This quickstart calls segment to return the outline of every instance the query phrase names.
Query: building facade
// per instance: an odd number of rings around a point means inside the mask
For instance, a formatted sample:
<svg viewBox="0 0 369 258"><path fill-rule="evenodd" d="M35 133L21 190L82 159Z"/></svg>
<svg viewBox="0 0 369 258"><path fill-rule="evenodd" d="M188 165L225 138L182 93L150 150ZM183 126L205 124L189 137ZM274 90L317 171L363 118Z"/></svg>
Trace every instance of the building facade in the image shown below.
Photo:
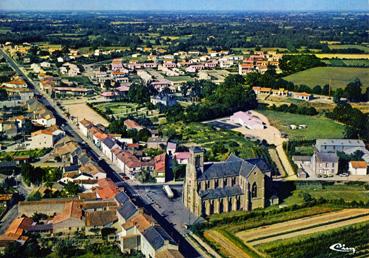
<svg viewBox="0 0 369 258"><path fill-rule="evenodd" d="M207 216L212 214L242 210L246 211L258 208L264 208L266 205L266 188L268 187L271 177L271 171L265 162L259 159L245 160L232 155L225 161L221 162L208 163L204 164L204 154L202 149L196 147L190 150L190 156L187 167L184 188L183 201L185 206L193 213L198 216Z"/></svg>

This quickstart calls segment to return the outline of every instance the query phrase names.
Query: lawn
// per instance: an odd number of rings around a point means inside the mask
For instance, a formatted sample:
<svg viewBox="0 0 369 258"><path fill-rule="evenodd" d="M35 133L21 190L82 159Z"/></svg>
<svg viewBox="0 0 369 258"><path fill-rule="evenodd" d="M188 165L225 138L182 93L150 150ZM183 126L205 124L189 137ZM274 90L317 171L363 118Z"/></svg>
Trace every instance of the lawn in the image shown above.
<svg viewBox="0 0 369 258"><path fill-rule="evenodd" d="M76 76L72 77L62 77L62 79L64 79L75 82L79 84L82 84L82 86L92 86L92 84L90 80L87 76Z"/></svg>
<svg viewBox="0 0 369 258"><path fill-rule="evenodd" d="M171 81L174 82L182 82L193 81L194 79L192 77L188 76L170 76L166 77L166 79Z"/></svg>
<svg viewBox="0 0 369 258"><path fill-rule="evenodd" d="M201 146L206 149L209 160L213 161L224 160L233 152L242 158L254 158L264 154L261 148L254 143L246 139L239 133L227 130L217 130L205 124L197 123L184 124L183 122L164 124L161 129L164 135L171 136L176 139L181 143L189 147L192 146ZM217 148L220 144L223 148Z"/></svg>
<svg viewBox="0 0 369 258"><path fill-rule="evenodd" d="M337 138L343 138L344 134L344 125L336 122L323 116L310 116L295 114L274 111L268 110L257 110L267 116L271 124L279 129L279 130L287 133L290 140L312 140L322 138L326 138L330 139ZM307 129L293 130L288 127L292 124L297 125L307 125Z"/></svg>
<svg viewBox="0 0 369 258"><path fill-rule="evenodd" d="M342 67L318 67L310 69L290 75L284 78L285 80L290 81L298 85L303 84L312 87L319 85L331 84L332 88L343 88L350 82L358 78L361 80L362 84L368 86L369 84L369 68Z"/></svg>

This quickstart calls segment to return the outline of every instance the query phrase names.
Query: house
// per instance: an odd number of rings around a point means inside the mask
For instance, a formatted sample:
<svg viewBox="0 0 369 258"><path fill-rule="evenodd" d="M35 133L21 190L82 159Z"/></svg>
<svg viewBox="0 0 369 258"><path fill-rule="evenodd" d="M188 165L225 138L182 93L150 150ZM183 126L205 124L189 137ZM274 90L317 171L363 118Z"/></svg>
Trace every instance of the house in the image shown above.
<svg viewBox="0 0 369 258"><path fill-rule="evenodd" d="M174 159L176 160L178 164L187 164L188 162L188 160L190 156L190 152L176 152L174 155Z"/></svg>
<svg viewBox="0 0 369 258"><path fill-rule="evenodd" d="M154 171L153 175L155 178L157 183L165 183L166 181L166 153L164 153L154 157Z"/></svg>
<svg viewBox="0 0 369 258"><path fill-rule="evenodd" d="M293 94L293 97L300 100L309 101L313 99L313 95L305 92L300 92L302 93L297 92Z"/></svg>
<svg viewBox="0 0 369 258"><path fill-rule="evenodd" d="M85 225L85 223L82 217L81 201L77 200L72 200L65 203L62 212L56 214L51 221L52 225L52 229L53 233L61 233L68 234L73 233L77 231L82 230Z"/></svg>
<svg viewBox="0 0 369 258"><path fill-rule="evenodd" d="M272 91L272 95L276 96L287 97L290 95L289 91L284 89L285 88L281 88L277 89L273 89Z"/></svg>
<svg viewBox="0 0 369 258"><path fill-rule="evenodd" d="M165 106L170 107L176 105L177 102L174 96L170 94L163 94L159 93L158 95L150 97L150 102L154 105L161 104Z"/></svg>
<svg viewBox="0 0 369 258"><path fill-rule="evenodd" d="M320 152L335 152L333 153L340 152L347 152L353 149L366 151L365 150L365 144L362 140L352 139L317 139L315 145L316 149Z"/></svg>
<svg viewBox="0 0 369 258"><path fill-rule="evenodd" d="M118 154L117 155L117 161L116 163L119 168L120 168L120 172L129 175L133 175L141 171L143 165L141 161L134 155L131 152L127 151L123 151Z"/></svg>
<svg viewBox="0 0 369 258"><path fill-rule="evenodd" d="M109 178L102 178L97 181L98 186L95 188L95 192L96 192L98 198L105 199L112 199L119 193L119 189L118 188L113 181Z"/></svg>
<svg viewBox="0 0 369 258"><path fill-rule="evenodd" d="M166 79L159 79L161 80L156 80L152 82L151 81L151 86L153 86L157 91L161 92L162 90L166 88L171 88L169 87L173 86L173 82L170 81Z"/></svg>
<svg viewBox="0 0 369 258"><path fill-rule="evenodd" d="M84 119L80 121L79 122L79 128L82 134L87 137L88 133L88 130L92 127L94 126L93 123L88 120Z"/></svg>
<svg viewBox="0 0 369 258"><path fill-rule="evenodd" d="M54 87L53 89L53 93L58 97L70 95L75 96L84 96L89 95L93 93L93 90L91 89L76 87Z"/></svg>
<svg viewBox="0 0 369 258"><path fill-rule="evenodd" d="M116 147L120 147L116 144L115 140L109 137L105 139L101 142L101 147L103 154L111 160L113 160L113 156L112 149Z"/></svg>
<svg viewBox="0 0 369 258"><path fill-rule="evenodd" d="M239 74L241 75L245 75L247 74L255 71L255 68L253 64L251 63L242 63L244 64L239 64Z"/></svg>
<svg viewBox="0 0 369 258"><path fill-rule="evenodd" d="M235 113L230 117L230 121L233 123L240 124L240 125L249 129L263 129L265 128L265 124L262 122L260 118L254 115L250 111L246 112L244 112L240 111Z"/></svg>
<svg viewBox="0 0 369 258"><path fill-rule="evenodd" d="M352 175L356 175L363 176L367 175L367 171L368 165L365 161L350 161L349 164L349 173Z"/></svg>
<svg viewBox="0 0 369 258"><path fill-rule="evenodd" d="M127 119L124 121L124 125L128 128L126 129L136 129L138 131L142 130L144 127L140 125L135 121L131 119Z"/></svg>
<svg viewBox="0 0 369 258"><path fill-rule="evenodd" d="M91 175L94 179L101 179L106 178L106 172L95 163L93 162L89 162L79 167L79 173Z"/></svg>
<svg viewBox="0 0 369 258"><path fill-rule="evenodd" d="M159 149L163 149L167 145L168 139L169 138L164 137L152 136L154 137L150 137L147 142L147 148Z"/></svg>
<svg viewBox="0 0 369 258"><path fill-rule="evenodd" d="M11 88L27 88L27 84L24 80L19 77L16 78L8 82L2 84L3 86Z"/></svg>
<svg viewBox="0 0 369 258"><path fill-rule="evenodd" d="M171 156L172 155L174 155L176 151L177 147L177 144L173 142L168 142L167 144L166 153Z"/></svg>
<svg viewBox="0 0 369 258"><path fill-rule="evenodd" d="M212 214L241 210L247 211L259 208L265 208L267 205L267 196L271 181L271 171L267 164L261 159L255 159L245 160L231 154L226 161L220 162L216 162L204 163L204 152L200 147L190 148L190 157L187 165L185 181L183 189L183 201L185 206L193 213L197 216L208 216Z"/></svg>
<svg viewBox="0 0 369 258"><path fill-rule="evenodd" d="M272 88L264 87L260 87L256 86L252 88L256 95L263 94L271 94L272 92Z"/></svg>
<svg viewBox="0 0 369 258"><path fill-rule="evenodd" d="M50 148L54 147L55 143L59 140L65 136L65 132L59 129L55 126L54 126L47 129L41 130L36 131L31 134L31 141L27 142L27 148L30 149L37 149Z"/></svg>
<svg viewBox="0 0 369 258"><path fill-rule="evenodd" d="M6 230L4 234L0 235L0 246L3 247L7 246L12 243L17 242L22 245L28 240L28 238L25 234L27 231L31 226L33 222L31 218L24 217L20 217L14 219Z"/></svg>
<svg viewBox="0 0 369 258"><path fill-rule="evenodd" d="M121 226L117 234L117 237L119 241L119 246L122 252L126 253L135 250L141 251L144 256L148 258L151 257L176 257L181 258L183 257L179 251L176 243L162 227L158 225L152 217L144 213L144 209L138 209L126 194L121 192L115 196L115 200L118 205L117 214L118 220L117 224Z"/></svg>
<svg viewBox="0 0 369 258"><path fill-rule="evenodd" d="M316 150L313 155L311 159L311 167L313 172L318 176L333 176L338 174L338 168L339 162L338 164L339 159L336 153L335 152L331 153L325 152L320 152Z"/></svg>

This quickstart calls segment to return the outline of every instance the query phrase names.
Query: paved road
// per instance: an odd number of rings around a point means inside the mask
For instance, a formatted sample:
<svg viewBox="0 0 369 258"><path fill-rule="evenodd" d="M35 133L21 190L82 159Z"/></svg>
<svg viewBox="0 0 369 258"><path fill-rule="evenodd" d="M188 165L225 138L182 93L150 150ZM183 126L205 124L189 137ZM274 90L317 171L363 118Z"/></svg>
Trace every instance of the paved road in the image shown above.
<svg viewBox="0 0 369 258"><path fill-rule="evenodd" d="M139 195L128 183L124 182L115 170L108 164L106 160L99 158L105 156L89 141L85 142L79 134L79 130L72 129L73 126L58 107L53 102L48 96L44 96L35 84L18 65L16 62L6 54L2 48L0 51L11 67L26 81L29 86L36 94L38 100L46 106L54 115L58 125L62 127L66 134L74 138L81 146L106 172L108 177L112 179L117 185L122 186L127 194L138 207L144 208L145 212L153 217L179 245L179 250L187 257L199 257L199 254L174 227L151 206L144 201Z"/></svg>

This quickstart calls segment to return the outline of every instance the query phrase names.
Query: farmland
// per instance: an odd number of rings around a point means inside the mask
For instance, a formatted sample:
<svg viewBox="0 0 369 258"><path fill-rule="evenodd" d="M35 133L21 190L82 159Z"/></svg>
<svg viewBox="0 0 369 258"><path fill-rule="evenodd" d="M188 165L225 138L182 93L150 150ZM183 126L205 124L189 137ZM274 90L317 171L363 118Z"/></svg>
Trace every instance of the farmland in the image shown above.
<svg viewBox="0 0 369 258"><path fill-rule="evenodd" d="M369 70L366 68L342 67L318 67L310 69L290 75L284 78L285 79L294 83L298 85L306 85L312 87L318 85L331 84L333 89L336 88L343 88L350 82L356 79L360 79L363 85L369 85Z"/></svg>
<svg viewBox="0 0 369 258"><path fill-rule="evenodd" d="M261 113L267 116L271 124L279 129L279 130L287 133L290 140L312 140L320 138L342 138L344 131L344 125L338 123L334 121L323 116L307 116L303 115L280 112L268 110L260 110L260 114ZM307 128L298 130L293 130L288 127L292 124L295 125L307 125ZM322 131L321 128L326 128Z"/></svg>
<svg viewBox="0 0 369 258"><path fill-rule="evenodd" d="M326 58L330 59L334 58L341 59L369 59L369 54L342 54L336 53L338 54L328 53L316 53L315 55L319 58Z"/></svg>
<svg viewBox="0 0 369 258"><path fill-rule="evenodd" d="M322 61L327 64L329 66L348 67L369 67L369 59L328 59Z"/></svg>
<svg viewBox="0 0 369 258"><path fill-rule="evenodd" d="M293 211L267 212L262 215L256 213L252 216L250 213L248 219L245 212L241 215L233 214L233 217L221 214L215 216L215 221L209 220L214 226L203 231L203 237L216 249L224 256L229 257L286 257L282 255L287 253L293 257L303 257L300 255L317 250L328 249L324 252L329 252L328 247L334 243L336 243L332 238L342 237L342 233L351 234L354 239L358 240L364 236L355 233L357 228L363 234L362 228L367 228L369 224L369 209L341 209L328 206L315 206L306 208L299 208ZM367 246L359 246L367 243L358 241L355 245L360 253L366 253ZM310 251L307 239L315 239L315 248ZM302 247L293 251L292 248L298 246ZM215 222L220 220L220 225ZM222 218L227 220L222 222ZM288 247L288 252L284 249ZM231 221L228 219L235 218ZM329 255L333 255L330 251ZM313 255L311 257L317 257Z"/></svg>
<svg viewBox="0 0 369 258"><path fill-rule="evenodd" d="M329 45L329 48L332 49L358 49L364 51L365 53L369 53L369 48L365 46L359 45L342 45L332 44L334 45Z"/></svg>

